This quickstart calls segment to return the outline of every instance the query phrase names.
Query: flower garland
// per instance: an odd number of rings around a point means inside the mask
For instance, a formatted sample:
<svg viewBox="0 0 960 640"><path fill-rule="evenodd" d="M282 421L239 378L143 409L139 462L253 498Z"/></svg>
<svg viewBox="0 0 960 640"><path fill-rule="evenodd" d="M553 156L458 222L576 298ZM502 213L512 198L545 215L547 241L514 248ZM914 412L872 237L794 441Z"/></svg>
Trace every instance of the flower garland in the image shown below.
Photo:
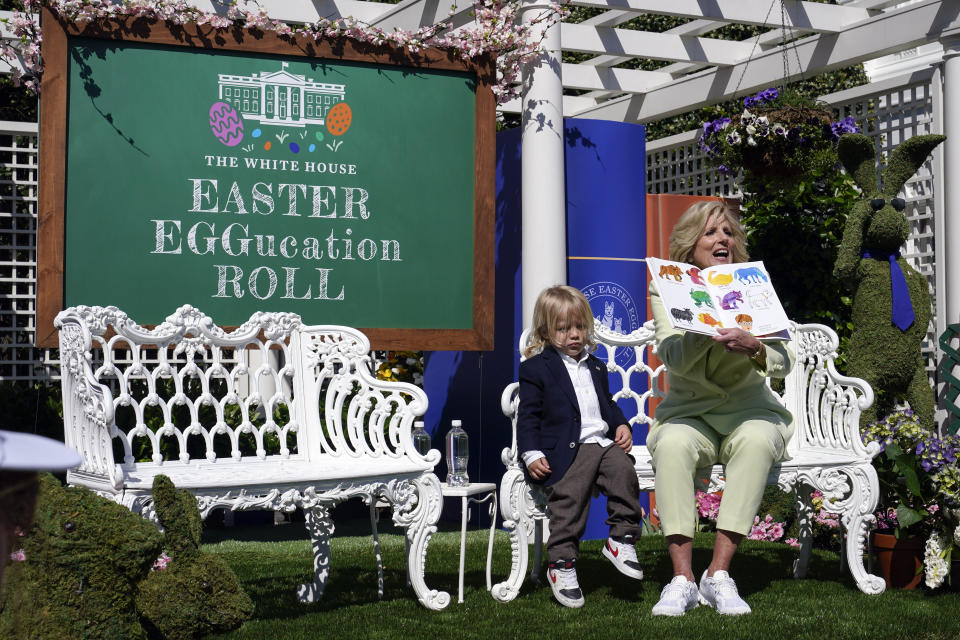
<svg viewBox="0 0 960 640"><path fill-rule="evenodd" d="M39 92L42 72L41 45L42 35L33 14L45 6L58 13L61 18L76 25L82 25L98 19L128 17L170 22L174 24L193 23L222 30L236 28L272 31L281 36L300 36L317 41L326 38L347 37L377 46L389 43L416 53L427 47L450 50L467 61L489 52L497 56L497 83L492 88L499 104L519 96L520 65L540 52L542 42L533 40L533 26L542 23L549 26L561 20L568 12L555 1L530 22L518 21L521 6L519 0L476 0L473 13L476 26L453 31L452 22L442 22L413 31L399 29L388 31L367 25L352 17L331 19L323 18L314 23L296 26L270 18L263 8L252 9L238 7L239 0L216 0L228 8L224 15L202 11L190 5L187 0L125 0L117 5L107 0L22 0L23 11L15 11L7 22L20 42L17 46L0 42L0 58L11 64L14 84Z"/></svg>

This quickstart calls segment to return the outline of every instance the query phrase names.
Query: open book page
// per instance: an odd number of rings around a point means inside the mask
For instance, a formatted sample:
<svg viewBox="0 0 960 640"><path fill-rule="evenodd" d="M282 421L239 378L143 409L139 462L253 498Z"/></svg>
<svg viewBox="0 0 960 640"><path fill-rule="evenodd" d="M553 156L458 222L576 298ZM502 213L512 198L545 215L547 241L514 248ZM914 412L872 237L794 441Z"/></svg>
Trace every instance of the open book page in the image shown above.
<svg viewBox="0 0 960 640"><path fill-rule="evenodd" d="M717 329L739 327L762 339L789 340L787 330L789 322L762 262L753 262L714 266L702 271L693 265L649 257L647 263L655 286L668 313L672 326L678 329L716 336Z"/></svg>

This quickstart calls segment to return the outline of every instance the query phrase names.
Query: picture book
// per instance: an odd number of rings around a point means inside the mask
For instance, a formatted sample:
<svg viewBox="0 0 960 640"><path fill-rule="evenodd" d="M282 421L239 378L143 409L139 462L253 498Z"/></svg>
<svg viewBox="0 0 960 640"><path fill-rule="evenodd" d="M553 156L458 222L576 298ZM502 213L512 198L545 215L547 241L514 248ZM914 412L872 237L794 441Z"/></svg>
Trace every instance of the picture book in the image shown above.
<svg viewBox="0 0 960 640"><path fill-rule="evenodd" d="M668 313L673 328L711 335L719 334L717 329L739 327L761 339L774 340L788 340L789 321L777 296L763 263L759 261L714 266L702 271L693 265L649 257L646 261L655 287Z"/></svg>

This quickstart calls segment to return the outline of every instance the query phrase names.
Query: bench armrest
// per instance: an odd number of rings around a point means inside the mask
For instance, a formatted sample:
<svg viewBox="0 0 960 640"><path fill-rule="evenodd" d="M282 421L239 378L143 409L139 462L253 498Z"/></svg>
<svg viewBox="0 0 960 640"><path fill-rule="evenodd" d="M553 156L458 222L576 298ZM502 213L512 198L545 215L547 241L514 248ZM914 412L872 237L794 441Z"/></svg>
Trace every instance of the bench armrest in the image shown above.
<svg viewBox="0 0 960 640"><path fill-rule="evenodd" d="M504 465L509 468L519 465L519 455L517 449L517 436L516 425L519 402L519 382L511 382L504 390L501 395L501 409L503 413L511 422L511 442L510 447L504 448L501 454L501 460Z"/></svg>
<svg viewBox="0 0 960 640"><path fill-rule="evenodd" d="M836 332L824 325L811 323L796 326L794 338L797 360L795 367L787 377L784 398L786 405L794 414L796 430L791 449L800 449L814 447L845 450L871 459L879 453L879 443L863 444L859 424L861 412L874 404L874 392L866 380L839 374L834 366L839 342Z"/></svg>
<svg viewBox="0 0 960 640"><path fill-rule="evenodd" d="M109 388L98 382L91 367L92 337L88 322L101 322L111 308L82 307L68 309L57 316L54 323L59 332L65 442L81 454L83 461L72 473L83 473L106 478L112 488L119 491L122 487L123 472L114 460L112 439L116 430L114 423L114 399Z"/></svg>

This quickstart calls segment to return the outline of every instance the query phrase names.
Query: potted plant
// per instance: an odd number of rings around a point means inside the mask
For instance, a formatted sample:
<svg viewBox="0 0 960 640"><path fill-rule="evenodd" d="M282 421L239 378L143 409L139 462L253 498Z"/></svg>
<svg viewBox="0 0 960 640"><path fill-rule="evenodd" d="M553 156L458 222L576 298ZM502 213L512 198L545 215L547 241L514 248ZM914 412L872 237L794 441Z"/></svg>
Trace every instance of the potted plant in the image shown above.
<svg viewBox="0 0 960 640"><path fill-rule="evenodd" d="M894 574L885 577L889 586L912 587L918 583L922 574L926 585L931 588L938 588L949 577L953 547L960 544L960 470L957 459L960 448L960 436L940 436L922 427L911 410L900 410L889 415L883 420L867 425L862 432L864 443L879 442L882 452L873 459L881 489L881 507L877 514L878 531L874 535L874 549L888 548L890 555L885 551L877 555L883 572L885 559ZM908 561L908 584L899 584L896 575L897 551L905 552L912 549L917 559Z"/></svg>
<svg viewBox="0 0 960 640"><path fill-rule="evenodd" d="M861 131L851 116L837 122L832 122L831 112L803 95L792 91L783 93L775 88L769 88L744 99L744 109L741 114L730 117L723 117L704 123L699 143L707 158L723 172L733 173L742 168L749 178L775 184L788 183L809 172L829 168L836 163L835 145L841 134Z"/></svg>

